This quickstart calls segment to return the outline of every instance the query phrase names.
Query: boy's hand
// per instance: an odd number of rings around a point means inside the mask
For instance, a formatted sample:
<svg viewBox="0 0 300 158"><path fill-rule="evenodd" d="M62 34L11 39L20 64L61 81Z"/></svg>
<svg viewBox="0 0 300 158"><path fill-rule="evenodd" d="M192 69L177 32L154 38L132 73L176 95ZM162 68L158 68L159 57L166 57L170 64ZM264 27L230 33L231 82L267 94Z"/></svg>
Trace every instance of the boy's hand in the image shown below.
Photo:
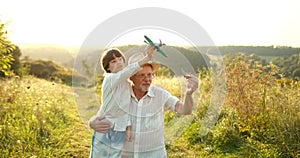
<svg viewBox="0 0 300 158"><path fill-rule="evenodd" d="M133 138L133 134L131 128L132 127L127 127L126 132L126 141L131 142L132 142Z"/></svg>
<svg viewBox="0 0 300 158"><path fill-rule="evenodd" d="M155 47L154 47L149 44L148 44L145 51L146 51L147 56L149 59L150 61L152 59L154 51L155 51Z"/></svg>

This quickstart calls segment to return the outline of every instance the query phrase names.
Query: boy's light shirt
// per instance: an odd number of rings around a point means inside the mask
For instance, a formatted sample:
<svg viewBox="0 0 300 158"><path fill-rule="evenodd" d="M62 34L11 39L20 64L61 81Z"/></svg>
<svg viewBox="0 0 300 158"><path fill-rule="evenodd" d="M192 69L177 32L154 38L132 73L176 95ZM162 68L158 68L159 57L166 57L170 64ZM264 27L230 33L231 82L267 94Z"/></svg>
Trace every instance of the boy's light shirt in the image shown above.
<svg viewBox="0 0 300 158"><path fill-rule="evenodd" d="M130 76L131 76L141 69L141 68L137 62L134 63L127 66L122 70L116 73L106 73L102 84L102 105L100 111L100 115L105 116L105 118L109 120L114 128L114 130L121 131L126 131L126 126L130 125L129 117L128 117L130 97L130 93L131 85L129 80Z"/></svg>

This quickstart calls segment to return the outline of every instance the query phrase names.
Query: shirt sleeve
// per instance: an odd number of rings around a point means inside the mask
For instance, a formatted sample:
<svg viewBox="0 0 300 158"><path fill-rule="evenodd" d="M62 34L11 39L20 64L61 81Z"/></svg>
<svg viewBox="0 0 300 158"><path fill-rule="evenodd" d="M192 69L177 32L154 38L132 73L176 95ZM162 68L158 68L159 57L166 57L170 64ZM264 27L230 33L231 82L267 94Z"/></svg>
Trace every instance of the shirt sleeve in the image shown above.
<svg viewBox="0 0 300 158"><path fill-rule="evenodd" d="M109 86L113 89L118 85L124 81L125 81L138 71L141 69L141 68L137 62L134 63L127 66L122 70L116 73L107 73L107 74L104 79L103 83L104 83L108 86Z"/></svg>
<svg viewBox="0 0 300 158"><path fill-rule="evenodd" d="M170 94L169 95L169 96L166 102L165 107L170 110L173 111L175 111L175 106L178 101L180 101L177 97L173 96Z"/></svg>
<svg viewBox="0 0 300 158"><path fill-rule="evenodd" d="M129 120L128 119L127 126L131 126L131 121Z"/></svg>

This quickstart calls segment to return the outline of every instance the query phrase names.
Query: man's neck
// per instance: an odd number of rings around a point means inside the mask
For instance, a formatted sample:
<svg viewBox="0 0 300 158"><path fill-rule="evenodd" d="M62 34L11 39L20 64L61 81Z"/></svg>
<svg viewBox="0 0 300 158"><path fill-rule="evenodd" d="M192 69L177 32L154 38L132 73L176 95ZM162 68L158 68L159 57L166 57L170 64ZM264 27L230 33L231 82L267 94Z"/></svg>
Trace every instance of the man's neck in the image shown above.
<svg viewBox="0 0 300 158"><path fill-rule="evenodd" d="M139 90L133 87L133 92L136 98L139 100L144 96L147 94L147 90L146 92L142 91Z"/></svg>

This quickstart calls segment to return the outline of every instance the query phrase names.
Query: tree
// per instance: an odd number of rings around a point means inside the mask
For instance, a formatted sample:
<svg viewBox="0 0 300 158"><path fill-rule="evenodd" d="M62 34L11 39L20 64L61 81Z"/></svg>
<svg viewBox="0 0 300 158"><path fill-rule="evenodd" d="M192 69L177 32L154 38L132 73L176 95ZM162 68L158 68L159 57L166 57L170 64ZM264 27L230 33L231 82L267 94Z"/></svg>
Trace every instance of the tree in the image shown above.
<svg viewBox="0 0 300 158"><path fill-rule="evenodd" d="M5 29L5 24L2 24L1 19L0 21L0 77L10 76L11 74L11 66L14 60L13 55L13 53L12 53L15 48L15 46L8 40L6 36L7 32Z"/></svg>
<svg viewBox="0 0 300 158"><path fill-rule="evenodd" d="M300 74L300 52L299 54L295 54L291 56L282 57L274 59L272 62L280 68L280 73L284 75L284 77L287 77L292 79L299 80Z"/></svg>
<svg viewBox="0 0 300 158"><path fill-rule="evenodd" d="M13 57L14 60L13 61L11 65L11 69L14 73L15 74L19 76L22 76L24 72L21 71L26 71L21 68L23 68L20 60L21 54L22 56L20 48L17 46L15 46L15 48L11 53Z"/></svg>

